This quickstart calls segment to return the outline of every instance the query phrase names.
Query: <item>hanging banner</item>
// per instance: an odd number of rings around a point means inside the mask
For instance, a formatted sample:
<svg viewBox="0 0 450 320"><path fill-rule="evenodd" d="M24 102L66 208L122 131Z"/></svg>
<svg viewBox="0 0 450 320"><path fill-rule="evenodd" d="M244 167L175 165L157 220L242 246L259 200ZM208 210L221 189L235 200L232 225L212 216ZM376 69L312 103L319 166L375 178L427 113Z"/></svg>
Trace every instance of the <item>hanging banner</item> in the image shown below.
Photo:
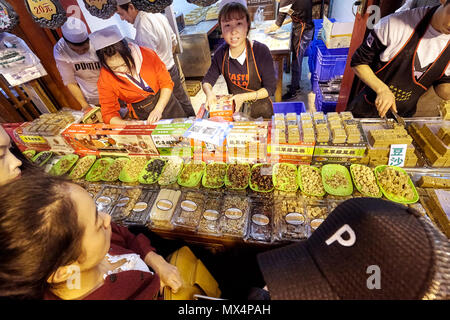
<svg viewBox="0 0 450 320"><path fill-rule="evenodd" d="M107 19L113 16L117 9L117 1L115 0L83 0L84 3L86 8L89 12L92 15L99 18L103 19Z"/></svg>
<svg viewBox="0 0 450 320"><path fill-rule="evenodd" d="M6 32L10 31L18 24L19 20L19 18L17 14L9 4L9 3L3 0L0 0L0 32Z"/></svg>
<svg viewBox="0 0 450 320"><path fill-rule="evenodd" d="M131 0L132 4L136 7L135 8L141 11L149 12L154 13L159 13L163 11L166 7L171 5L173 2L173 0Z"/></svg>
<svg viewBox="0 0 450 320"><path fill-rule="evenodd" d="M219 1L217 0L187 0L188 3L190 3L194 4L198 6L205 7L207 7Z"/></svg>
<svg viewBox="0 0 450 320"><path fill-rule="evenodd" d="M66 13L64 9L61 5L58 0L25 0L25 4L29 13L32 17L34 21L42 27L45 28L55 29L61 27L67 19Z"/></svg>

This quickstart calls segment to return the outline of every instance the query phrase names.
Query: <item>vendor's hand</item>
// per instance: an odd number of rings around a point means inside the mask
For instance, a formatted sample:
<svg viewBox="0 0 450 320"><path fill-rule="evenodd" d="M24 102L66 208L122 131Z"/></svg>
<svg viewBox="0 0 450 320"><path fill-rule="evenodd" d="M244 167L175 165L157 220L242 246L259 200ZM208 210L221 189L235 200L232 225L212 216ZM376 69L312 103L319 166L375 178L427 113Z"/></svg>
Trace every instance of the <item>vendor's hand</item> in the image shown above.
<svg viewBox="0 0 450 320"><path fill-rule="evenodd" d="M158 107L155 107L153 111L149 114L149 116L147 120L147 123L153 123L159 121L162 117L163 109Z"/></svg>
<svg viewBox="0 0 450 320"><path fill-rule="evenodd" d="M266 28L264 32L267 34L275 31L279 29L280 27L275 24L272 24L272 25Z"/></svg>
<svg viewBox="0 0 450 320"><path fill-rule="evenodd" d="M217 99L216 95L212 94L214 95L211 95L207 96L207 99L205 103L205 106L207 110L210 110L210 106L217 104Z"/></svg>
<svg viewBox="0 0 450 320"><path fill-rule="evenodd" d="M232 96L231 100L234 100L235 104L235 113L239 112L240 111L242 107L244 102L245 102L243 94L237 94Z"/></svg>
<svg viewBox="0 0 450 320"><path fill-rule="evenodd" d="M181 288L182 284L182 279L177 267L166 262L162 262L158 267L159 268L157 272L160 278L161 284L161 291L166 286L170 287L173 293L177 293L180 288Z"/></svg>
<svg viewBox="0 0 450 320"><path fill-rule="evenodd" d="M389 88L386 88L377 93L377 96L375 101L375 105L377 109L380 116L380 117L384 117L386 114L388 110L392 108L396 113L397 111L395 100L395 96Z"/></svg>

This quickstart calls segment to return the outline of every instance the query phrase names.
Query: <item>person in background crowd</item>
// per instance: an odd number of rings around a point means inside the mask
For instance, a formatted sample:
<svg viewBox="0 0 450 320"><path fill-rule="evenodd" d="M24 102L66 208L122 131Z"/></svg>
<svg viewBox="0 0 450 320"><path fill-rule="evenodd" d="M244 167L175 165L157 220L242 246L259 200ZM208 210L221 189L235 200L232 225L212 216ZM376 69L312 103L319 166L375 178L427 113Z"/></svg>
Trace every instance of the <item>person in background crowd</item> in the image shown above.
<svg viewBox="0 0 450 320"><path fill-rule="evenodd" d="M398 9L397 8L396 12L406 11L405 10L413 9L419 7L431 6L435 6L440 4L440 0L406 0L404 4Z"/></svg>
<svg viewBox="0 0 450 320"><path fill-rule="evenodd" d="M90 34L89 36L99 58L102 67L98 83L99 99L101 107L102 116L105 123L118 124L133 123L137 124L145 122L154 123L162 119L187 117L185 113L172 93L173 83L164 64L153 50L129 43L125 40L117 26L113 25ZM128 106L121 110L118 99L124 101Z"/></svg>
<svg viewBox="0 0 450 320"><path fill-rule="evenodd" d="M134 235L125 228L112 223L109 214L98 212L94 201L84 189L77 185L58 177L34 173L24 175L20 178L0 187L0 252L2 259L0 266L0 297L24 299L112 299L116 300L129 299L157 299L161 287L168 286L175 292L181 288L181 278L177 268L166 261L158 254L144 235Z"/></svg>
<svg viewBox="0 0 450 320"><path fill-rule="evenodd" d="M411 208L388 201L374 198L355 198L346 201L336 207L306 241L260 253L257 258L269 291L261 289L259 293L254 291L250 298L261 300L273 299L298 300L383 300L450 299L450 271L448 267L448 258L450 254L450 242L442 233L433 226L430 220Z"/></svg>
<svg viewBox="0 0 450 320"><path fill-rule="evenodd" d="M9 136L0 124L0 185L2 185L12 181L20 177L21 175L21 171L22 161L17 158L11 151L13 147L11 140Z"/></svg>
<svg viewBox="0 0 450 320"><path fill-rule="evenodd" d="M64 83L75 98L80 104L82 109L86 109L90 104L95 105L99 104L97 85L100 72L100 64L94 48L89 41L87 27L83 21L74 17L69 17L61 28L63 37L55 44L53 51L55 62Z"/></svg>
<svg viewBox="0 0 450 320"><path fill-rule="evenodd" d="M291 83L288 92L281 98L284 100L295 100L298 93L301 93L300 83L302 70L302 65L304 54L309 45L314 35L314 24L312 18L312 0L275 0L280 2L280 6L277 20L265 30L266 33L270 33L276 31L283 25L287 15L291 16L292 22L291 41L290 43L292 56L291 71Z"/></svg>
<svg viewBox="0 0 450 320"><path fill-rule="evenodd" d="M411 117L415 114L417 102L422 94L432 86L439 97L446 100L450 99L450 49L449 45L450 37L450 0L440 0L440 5L435 7L423 7L392 14L381 19L352 57L351 66L356 74L366 85L363 89L347 106L347 110L352 112L355 117L384 117L391 108L403 117Z"/></svg>
<svg viewBox="0 0 450 320"><path fill-rule="evenodd" d="M245 102L251 102L250 109L250 117L255 118L263 117L268 120L273 114L273 105L269 96L274 94L276 87L276 81L273 60L270 51L266 45L256 41L250 42L247 38L251 23L249 14L246 6L239 2L230 2L223 4L218 17L223 36L226 43L222 45L215 51L211 65L202 82L202 88L206 95L206 105L210 106L217 103L216 95L213 91L213 87L221 73L226 81L229 93L233 95L233 99L235 103L235 112L239 112Z"/></svg>
<svg viewBox="0 0 450 320"><path fill-rule="evenodd" d="M130 0L117 0L117 12L121 19L126 21L134 26L136 30L135 42L140 46L149 48L155 51L165 65L170 74L171 78L174 83L173 94L180 104L188 117L196 116L190 100L185 91L181 82L179 71L175 63L173 55L177 44L176 36L171 27L166 17L160 13L150 13L137 10Z"/></svg>

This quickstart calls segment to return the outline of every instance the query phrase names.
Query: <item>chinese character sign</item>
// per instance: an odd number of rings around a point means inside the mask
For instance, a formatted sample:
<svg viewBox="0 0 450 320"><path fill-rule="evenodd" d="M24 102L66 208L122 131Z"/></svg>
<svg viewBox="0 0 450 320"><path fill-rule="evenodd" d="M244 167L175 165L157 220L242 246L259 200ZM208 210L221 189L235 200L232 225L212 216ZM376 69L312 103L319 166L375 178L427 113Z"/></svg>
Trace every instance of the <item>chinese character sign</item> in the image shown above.
<svg viewBox="0 0 450 320"><path fill-rule="evenodd" d="M113 16L117 9L117 4L116 0L83 0L84 3L86 8L90 14L96 17L103 19L107 19Z"/></svg>
<svg viewBox="0 0 450 320"><path fill-rule="evenodd" d="M391 146L388 165L402 167L404 166L406 155L407 145L405 144L392 144Z"/></svg>
<svg viewBox="0 0 450 320"><path fill-rule="evenodd" d="M61 27L67 19L65 11L61 5L58 0L25 0L25 4L29 13L32 17L34 21L44 28L48 28L55 29Z"/></svg>

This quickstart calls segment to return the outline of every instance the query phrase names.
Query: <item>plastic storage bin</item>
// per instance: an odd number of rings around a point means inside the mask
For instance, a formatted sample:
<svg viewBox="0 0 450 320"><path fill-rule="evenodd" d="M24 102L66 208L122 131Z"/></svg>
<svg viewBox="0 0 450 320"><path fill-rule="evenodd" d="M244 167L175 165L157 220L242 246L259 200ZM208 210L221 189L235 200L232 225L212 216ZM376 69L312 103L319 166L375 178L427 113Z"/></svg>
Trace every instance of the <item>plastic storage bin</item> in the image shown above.
<svg viewBox="0 0 450 320"><path fill-rule="evenodd" d="M326 101L324 100L322 95L320 89L316 91L315 90L316 96L315 102L316 106L316 109L317 111L321 111L325 113L331 112L335 112L336 111L337 101Z"/></svg>
<svg viewBox="0 0 450 320"><path fill-rule="evenodd" d="M315 72L318 77L319 81L326 81L330 80L336 76L344 74L349 48L328 49L325 45L322 40L317 42L317 54L316 59Z"/></svg>
<svg viewBox="0 0 450 320"><path fill-rule="evenodd" d="M293 113L299 114L305 112L306 112L305 106L304 102L300 101L293 101L291 102L274 102L273 105L274 113L284 113L282 114Z"/></svg>

